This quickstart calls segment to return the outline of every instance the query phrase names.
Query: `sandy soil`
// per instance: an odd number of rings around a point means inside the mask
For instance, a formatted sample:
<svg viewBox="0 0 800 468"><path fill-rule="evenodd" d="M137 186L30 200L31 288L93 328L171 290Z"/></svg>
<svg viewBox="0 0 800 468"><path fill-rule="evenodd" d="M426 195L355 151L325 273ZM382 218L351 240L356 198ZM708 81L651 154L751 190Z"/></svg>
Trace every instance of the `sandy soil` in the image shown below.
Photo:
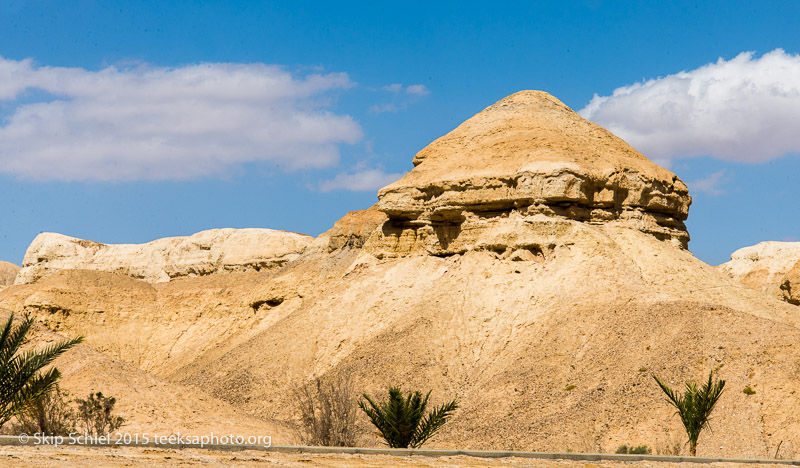
<svg viewBox="0 0 800 468"><path fill-rule="evenodd" d="M564 467L624 467L628 466L661 468L682 467L690 468L700 466L692 463L636 462L584 462L560 460L545 460L518 458L487 459L463 456L438 457L335 454L300 454L268 453L255 451L223 452L195 449L177 450L169 449L120 447L116 448L55 447L25 447L3 446L0 450L0 464L4 467L37 467L82 468L87 466L122 467L180 466L227 467L266 466L287 467L376 467L527 467L532 466L549 468ZM726 463L715 463L705 466L744 468L757 465Z"/></svg>

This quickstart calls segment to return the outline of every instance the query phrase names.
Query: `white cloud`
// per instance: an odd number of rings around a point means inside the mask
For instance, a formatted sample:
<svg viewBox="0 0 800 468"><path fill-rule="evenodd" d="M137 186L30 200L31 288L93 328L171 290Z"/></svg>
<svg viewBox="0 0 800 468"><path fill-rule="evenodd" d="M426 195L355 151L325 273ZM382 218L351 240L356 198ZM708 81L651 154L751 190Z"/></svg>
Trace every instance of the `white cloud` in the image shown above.
<svg viewBox="0 0 800 468"><path fill-rule="evenodd" d="M786 53L779 48L758 58L751 52L742 53L728 61L722 59L696 69L616 89L611 96L595 96L580 114L612 131L649 157L667 159L708 155L725 160L743 162L763 162L789 153L800 152L800 133L796 124L800 121L800 56Z"/></svg>
<svg viewBox="0 0 800 468"><path fill-rule="evenodd" d="M692 182L688 182L688 185L692 191L704 192L713 195L721 195L725 193L721 186L725 180L726 169L724 169L713 173L706 177Z"/></svg>
<svg viewBox="0 0 800 468"><path fill-rule="evenodd" d="M350 173L343 173L336 175L333 179L322 182L319 187L319 191L326 192L337 190L362 191L375 191L401 178L405 174L395 173L386 173L379 169L365 169Z"/></svg>
<svg viewBox="0 0 800 468"><path fill-rule="evenodd" d="M403 90L403 85L399 83L398 83L387 85L382 88L382 89L393 93L398 93Z"/></svg>
<svg viewBox="0 0 800 468"><path fill-rule="evenodd" d="M430 92L427 87L423 84L418 84L414 85L411 85L406 88L406 92L409 94L423 96L430 94Z"/></svg>
<svg viewBox="0 0 800 468"><path fill-rule="evenodd" d="M420 84L410 85L406 86L401 83L394 83L381 87L380 89L391 92L391 93L398 94L404 91L405 89L405 93L413 95L424 96L430 94L429 90L424 84Z"/></svg>
<svg viewBox="0 0 800 468"><path fill-rule="evenodd" d="M356 143L362 136L362 128L350 117L329 112L328 93L354 85L344 73L314 74L298 77L279 67L260 64L202 64L168 69L143 65L124 68L110 67L97 71L74 68L38 67L30 60L17 61L0 58L0 107L12 110L0 124L0 171L38 180L98 180L102 181L187 179L224 173L244 163L268 161L288 170L334 166L339 160L339 145ZM47 100L31 99L41 94L49 95Z"/></svg>

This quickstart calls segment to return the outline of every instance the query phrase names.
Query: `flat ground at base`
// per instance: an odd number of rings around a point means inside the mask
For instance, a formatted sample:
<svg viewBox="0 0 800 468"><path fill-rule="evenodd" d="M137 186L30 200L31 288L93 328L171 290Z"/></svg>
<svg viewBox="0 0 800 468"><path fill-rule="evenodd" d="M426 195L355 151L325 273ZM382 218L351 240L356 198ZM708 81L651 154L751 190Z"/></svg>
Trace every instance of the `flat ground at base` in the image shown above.
<svg viewBox="0 0 800 468"><path fill-rule="evenodd" d="M61 447L25 447L5 446L0 448L0 467L39 467L82 468L87 466L108 467L200 466L207 467L247 467L251 466L278 467L348 467L360 468L407 467L535 467L555 468L568 467L614 468L637 467L671 468L675 467L692 468L704 466L740 468L759 465L716 463L705 465L690 463L672 463L641 461L637 462L589 462L516 458L487 459L463 456L441 457L335 454L293 454L255 451L223 452L195 449L174 450L170 449L121 447L117 448Z"/></svg>

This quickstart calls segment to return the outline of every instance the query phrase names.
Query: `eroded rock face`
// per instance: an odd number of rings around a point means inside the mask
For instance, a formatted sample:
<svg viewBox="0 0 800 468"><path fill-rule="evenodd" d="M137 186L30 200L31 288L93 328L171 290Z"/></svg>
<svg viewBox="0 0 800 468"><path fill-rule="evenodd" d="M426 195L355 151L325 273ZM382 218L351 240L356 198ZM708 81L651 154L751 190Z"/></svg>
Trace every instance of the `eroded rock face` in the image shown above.
<svg viewBox="0 0 800 468"><path fill-rule="evenodd" d="M0 261L0 289L5 287L14 283L14 280L20 268L20 267L14 264L4 261Z"/></svg>
<svg viewBox="0 0 800 468"><path fill-rule="evenodd" d="M731 261L720 265L719 268L746 286L769 294L795 305L800 305L800 242L780 242L770 241L761 243L735 251L731 256Z"/></svg>
<svg viewBox="0 0 800 468"><path fill-rule="evenodd" d="M377 209L374 205L368 209L348 212L345 216L338 220L330 230L325 234L329 237L328 246L328 252L344 248L361 248L375 232L377 228L381 227L389 218Z"/></svg>
<svg viewBox="0 0 800 468"><path fill-rule="evenodd" d="M522 91L497 102L419 152L414 159L414 169L396 182L379 191L377 208L389 217L382 239L367 247L378 255L401 255L416 251L439 255L459 253L498 241L497 232L515 239L513 245L495 245L506 250L523 248L542 249L542 237L566 227L558 219L595 224L616 223L642 231L685 248L690 238L684 224L691 201L687 187L676 175L650 161L623 141L604 129L584 119L551 95L537 91Z"/></svg>
<svg viewBox="0 0 800 468"><path fill-rule="evenodd" d="M26 252L22 268L17 275L15 284L32 283L59 270L72 269L84 269L123 274L152 283L169 281L174 278L190 276L201 276L224 272L237 272L277 268L296 258L314 238L302 234L266 229L214 229L200 232L190 236L159 239L145 244L104 244L75 238L55 233L43 233L36 237Z"/></svg>

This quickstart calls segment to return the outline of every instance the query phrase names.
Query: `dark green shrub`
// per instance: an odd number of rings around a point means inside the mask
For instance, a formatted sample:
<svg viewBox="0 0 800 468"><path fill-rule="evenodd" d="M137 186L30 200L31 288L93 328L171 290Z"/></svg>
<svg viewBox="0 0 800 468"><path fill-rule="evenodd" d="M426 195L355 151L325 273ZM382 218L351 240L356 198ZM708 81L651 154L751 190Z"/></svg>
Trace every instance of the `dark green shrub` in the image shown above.
<svg viewBox="0 0 800 468"><path fill-rule="evenodd" d="M615 453L618 454L652 454L651 449L647 445L633 446L622 445L618 447Z"/></svg>
<svg viewBox="0 0 800 468"><path fill-rule="evenodd" d="M359 401L359 406L367 415L378 430L380 435L391 448L419 448L446 423L458 407L458 402L455 400L434 409L426 415L425 412L431 391L423 398L420 391L410 392L405 399L399 388L389 387L389 400L379 405L365 393L363 396L366 400Z"/></svg>

